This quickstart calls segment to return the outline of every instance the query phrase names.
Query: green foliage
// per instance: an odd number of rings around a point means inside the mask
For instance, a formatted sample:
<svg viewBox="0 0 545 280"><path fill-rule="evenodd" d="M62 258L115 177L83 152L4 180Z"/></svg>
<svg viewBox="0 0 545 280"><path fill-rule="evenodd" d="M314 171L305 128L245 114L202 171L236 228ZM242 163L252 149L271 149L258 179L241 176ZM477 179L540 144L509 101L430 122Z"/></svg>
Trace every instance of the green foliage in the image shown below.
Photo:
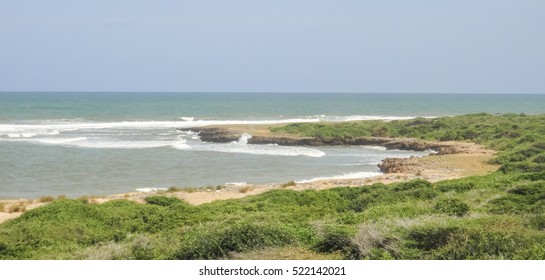
<svg viewBox="0 0 545 280"><path fill-rule="evenodd" d="M149 196L145 198L145 201L149 204L157 205L162 206L185 206L190 207L190 205L186 202L174 197L158 196Z"/></svg>
<svg viewBox="0 0 545 280"><path fill-rule="evenodd" d="M460 231L459 227L450 226L445 227L423 227L412 230L408 235L411 246L413 246L420 250L427 251L434 250L446 245L449 242L453 235Z"/></svg>
<svg viewBox="0 0 545 280"><path fill-rule="evenodd" d="M296 186L296 183L294 181L290 181L281 185L282 188L286 188L292 186Z"/></svg>
<svg viewBox="0 0 545 280"><path fill-rule="evenodd" d="M446 199L441 199L435 204L434 209L438 212L460 217L463 216L469 212L470 208L468 204L463 202L462 200L455 198L444 198Z"/></svg>
<svg viewBox="0 0 545 280"><path fill-rule="evenodd" d="M502 197L495 199L490 202L489 211L492 213L541 213L545 212L545 182L543 181L529 183L516 187L510 190Z"/></svg>
<svg viewBox="0 0 545 280"><path fill-rule="evenodd" d="M450 181L452 180L446 180L448 181L443 181L436 184L437 189L442 192L446 192L453 191L460 193L466 192L474 188L475 188L475 182L471 181L466 182L458 180Z"/></svg>
<svg viewBox="0 0 545 280"><path fill-rule="evenodd" d="M270 246L278 246L292 244L296 242L295 235L289 229L276 225L249 223L242 222L213 228L205 227L200 226L185 234L180 250L176 253L175 258L180 259L220 259L228 257L230 253L247 251L257 248L262 248Z"/></svg>
<svg viewBox="0 0 545 280"><path fill-rule="evenodd" d="M406 182L400 183L393 189L396 191L402 191L420 189L431 188L432 186L433 185L429 182L425 180L421 179L416 179Z"/></svg>
<svg viewBox="0 0 545 280"><path fill-rule="evenodd" d="M362 257L361 253L357 245L352 240L351 236L347 232L338 230L336 231L328 232L323 239L318 242L314 247L316 251L324 253L328 253L339 252L343 255L348 259L361 259Z"/></svg>
<svg viewBox="0 0 545 280"><path fill-rule="evenodd" d="M449 236L448 244L432 253L431 256L436 259L457 259L461 260L474 259L543 259L545 256L545 248L543 241L545 241L542 235L538 235L525 233L521 234L478 230L464 230Z"/></svg>

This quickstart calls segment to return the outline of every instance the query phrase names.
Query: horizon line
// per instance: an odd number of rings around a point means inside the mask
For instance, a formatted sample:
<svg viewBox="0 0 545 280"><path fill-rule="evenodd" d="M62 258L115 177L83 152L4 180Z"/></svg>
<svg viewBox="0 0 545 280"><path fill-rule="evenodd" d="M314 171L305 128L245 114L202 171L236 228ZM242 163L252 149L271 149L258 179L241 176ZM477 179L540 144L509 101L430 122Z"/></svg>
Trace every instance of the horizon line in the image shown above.
<svg viewBox="0 0 545 280"><path fill-rule="evenodd" d="M266 94L451 94L470 95L474 94L491 95L543 95L545 92L541 93L537 92L467 92L360 92L338 91L340 92L332 91L98 91L76 90L73 91L69 90L45 90L41 91L31 90L0 90L0 94L7 93L164 93L187 94L196 93L194 94L205 93L222 94L243 93Z"/></svg>

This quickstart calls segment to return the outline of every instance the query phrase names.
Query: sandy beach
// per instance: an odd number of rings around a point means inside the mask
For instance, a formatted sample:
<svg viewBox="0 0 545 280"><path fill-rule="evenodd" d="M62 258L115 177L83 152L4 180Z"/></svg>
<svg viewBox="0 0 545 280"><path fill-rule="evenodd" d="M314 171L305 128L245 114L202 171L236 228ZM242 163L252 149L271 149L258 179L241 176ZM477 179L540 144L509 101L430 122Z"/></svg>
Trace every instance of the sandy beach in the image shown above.
<svg viewBox="0 0 545 280"><path fill-rule="evenodd" d="M431 182L459 178L467 176L482 175L495 171L500 167L487 162L494 156L495 152L480 145L464 142L439 142L441 143L457 147L458 153L443 155L433 155L399 160L396 173L388 173L368 178L337 180L339 179L319 180L307 183L287 184L287 182L283 183L263 185L227 185L219 187L202 187L174 190L157 190L146 192L133 192L85 198L89 203L98 204L117 199L125 199L139 203L144 203L145 197L159 194L183 199L194 206L219 200L236 199L258 194L274 189L284 188L298 191L307 190L319 190L344 186L350 187L370 185L378 182L386 184L410 180L417 178L425 179ZM48 204L39 198L34 200L22 199L0 201L0 223L19 217L26 211ZM262 127L246 127L246 130L256 134L267 134Z"/></svg>

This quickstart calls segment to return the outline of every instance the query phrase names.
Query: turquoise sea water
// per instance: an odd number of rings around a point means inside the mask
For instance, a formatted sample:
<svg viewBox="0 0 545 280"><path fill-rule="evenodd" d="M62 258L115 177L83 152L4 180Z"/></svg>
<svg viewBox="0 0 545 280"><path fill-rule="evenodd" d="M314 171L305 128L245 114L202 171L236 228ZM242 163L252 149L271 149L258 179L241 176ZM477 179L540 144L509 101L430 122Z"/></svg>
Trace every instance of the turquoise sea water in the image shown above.
<svg viewBox="0 0 545 280"><path fill-rule="evenodd" d="M202 143L195 134L178 132L175 128L222 124L250 124L381 119L402 119L420 116L429 117L483 112L494 113L519 113L534 114L545 113L545 95L486 95L418 94L251 93L25 93L0 93L0 198L33 198L43 195L66 195L71 196L118 193L147 187L194 186L222 184L230 182L265 183L282 183L290 180L303 181L319 178L360 178L378 174L376 164L386 157L402 157L425 154L405 151L388 151L375 147L285 147L273 145L247 145L244 138L238 142L223 144Z"/></svg>

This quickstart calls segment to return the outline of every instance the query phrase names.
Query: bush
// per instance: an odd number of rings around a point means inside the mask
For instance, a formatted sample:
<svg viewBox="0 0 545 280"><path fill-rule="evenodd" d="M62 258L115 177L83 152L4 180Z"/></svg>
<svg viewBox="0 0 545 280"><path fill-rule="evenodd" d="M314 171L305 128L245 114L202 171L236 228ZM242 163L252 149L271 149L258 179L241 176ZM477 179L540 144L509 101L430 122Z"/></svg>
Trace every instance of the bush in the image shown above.
<svg viewBox="0 0 545 280"><path fill-rule="evenodd" d="M415 179L408 182L399 183L394 189L396 191L403 191L416 189L425 188L431 188L432 186L433 185L429 182L423 179Z"/></svg>
<svg viewBox="0 0 545 280"><path fill-rule="evenodd" d="M356 236L351 240L356 244L361 255L366 258L385 259L389 259L398 255L399 251L398 245L399 239L391 236L392 227L381 223L373 223L369 224L361 224Z"/></svg>
<svg viewBox="0 0 545 280"><path fill-rule="evenodd" d="M317 252L328 253L339 252L349 259L360 259L363 257L359 248L357 244L353 242L351 237L345 232L339 231L334 232L330 232L325 235L324 238L317 243L314 248Z"/></svg>
<svg viewBox="0 0 545 280"><path fill-rule="evenodd" d="M38 201L42 203L51 202L55 199L51 196L43 196L39 198Z"/></svg>
<svg viewBox="0 0 545 280"><path fill-rule="evenodd" d="M520 172L543 172L545 169L545 165L541 164L538 164L530 162L516 162L512 163L506 163L501 166L499 170L506 174Z"/></svg>
<svg viewBox="0 0 545 280"><path fill-rule="evenodd" d="M464 181L456 180L454 181L443 181L436 184L437 189L442 192L446 192L453 191L461 193L472 189L475 187L475 183L472 181Z"/></svg>
<svg viewBox="0 0 545 280"><path fill-rule="evenodd" d="M543 237L526 234L480 230L468 230L457 232L449 236L447 245L434 252L430 257L436 259L462 260L479 259L542 259L545 255L545 249Z"/></svg>
<svg viewBox="0 0 545 280"><path fill-rule="evenodd" d="M529 225L533 228L539 230L545 230L545 214L541 214L541 215L534 216L529 219Z"/></svg>
<svg viewBox="0 0 545 280"><path fill-rule="evenodd" d="M527 173L521 174L518 178L522 180L527 180L536 181L545 180L545 171L541 171L543 172Z"/></svg>
<svg viewBox="0 0 545 280"><path fill-rule="evenodd" d="M442 199L437 202L434 207L434 208L437 212L444 213L449 215L461 217L465 215L469 212L470 208L468 204L465 203L459 199L453 198L450 198L446 199Z"/></svg>
<svg viewBox="0 0 545 280"><path fill-rule="evenodd" d="M446 245L454 235L461 231L458 227L450 226L446 227L424 227L415 229L410 232L408 236L412 246L421 250L429 251L434 250Z"/></svg>
<svg viewBox="0 0 545 280"><path fill-rule="evenodd" d="M183 205L184 206L189 205L188 203L179 199L174 197L158 196L149 196L145 198L145 201L149 204L163 206Z"/></svg>
<svg viewBox="0 0 545 280"><path fill-rule="evenodd" d="M186 233L180 249L174 256L178 259L220 259L228 257L231 252L243 252L258 248L262 248L272 246L278 246L295 243L295 238L293 233L278 225L241 223L223 225L213 228L203 226Z"/></svg>
<svg viewBox="0 0 545 280"><path fill-rule="evenodd" d="M533 162L540 164L541 164L545 163L545 153L541 153L543 154L540 154L533 159Z"/></svg>
<svg viewBox="0 0 545 280"><path fill-rule="evenodd" d="M296 186L296 184L293 180L291 181L290 181L281 185L282 188L286 188L292 186Z"/></svg>
<svg viewBox="0 0 545 280"><path fill-rule="evenodd" d="M525 185L516 187L508 191L507 195L490 201L488 208L490 213L541 213L545 211L545 182L539 181Z"/></svg>

